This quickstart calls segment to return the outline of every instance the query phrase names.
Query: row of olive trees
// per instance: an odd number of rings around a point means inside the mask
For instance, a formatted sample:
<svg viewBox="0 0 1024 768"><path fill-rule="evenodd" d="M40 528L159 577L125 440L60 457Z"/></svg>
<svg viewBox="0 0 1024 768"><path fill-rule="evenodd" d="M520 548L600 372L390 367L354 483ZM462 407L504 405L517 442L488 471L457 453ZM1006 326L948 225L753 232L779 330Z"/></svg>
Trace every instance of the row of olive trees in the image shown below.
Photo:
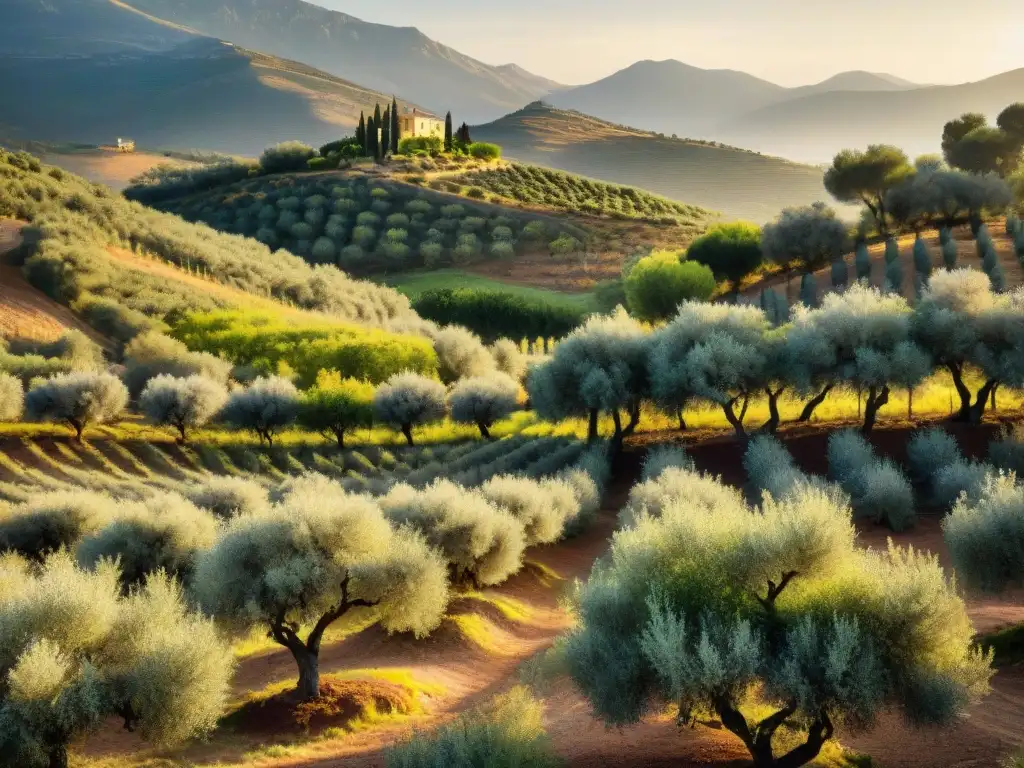
<svg viewBox="0 0 1024 768"><path fill-rule="evenodd" d="M962 600L934 557L892 546L887 552L858 548L847 496L819 482L812 482L777 457L773 441L762 441L749 468L777 492L767 492L758 507L747 505L740 491L696 471L683 455L658 455L645 468L645 478L631 493L608 557L601 559L575 597L577 622L562 651L570 674L600 718L613 725L632 724L672 703L679 706L677 724L722 726L741 740L757 768L797 768L812 761L840 727L869 727L882 712L898 708L915 724L951 724L988 689L992 658L974 646L974 632ZM1020 546L1020 536L1001 547Z"/></svg>
<svg viewBox="0 0 1024 768"><path fill-rule="evenodd" d="M595 316L560 343L548 361L531 369L527 386L534 407L545 419L589 418L589 438L596 439L599 414L608 412L614 423L614 441L620 441L636 429L644 402L678 416L684 428L683 410L696 401L718 405L739 436L746 436L745 415L751 398L766 397L770 416L762 431L772 432L780 425L779 398L786 393L807 399L799 420L806 422L835 387L852 387L865 396L863 431L870 432L894 387L913 390L937 369L949 373L961 402L957 418L978 423L998 386L1024 386L1024 292L996 293L984 273L968 270L935 270L913 309L902 296L855 284L843 293L829 293L818 308L796 306L788 323L776 329L759 307L685 301L671 321L652 330L620 311L609 316ZM968 389L966 376L971 369L981 373L983 382L976 393Z"/></svg>
<svg viewBox="0 0 1024 768"><path fill-rule="evenodd" d="M180 442L186 442L192 432L217 420L234 428L250 430L270 446L280 431L296 424L329 435L344 449L345 435L358 428L367 428L378 422L395 426L413 445L413 429L442 420L449 411L454 422L475 425L483 437L490 439L490 428L518 408L519 384L506 374L495 372L461 380L449 390L440 382L412 373L398 374L376 389L366 382L341 378L337 372L322 372L315 387L301 394L291 382L280 377L258 378L248 386L230 392L223 383L199 374L183 377L161 374L149 379L138 398L138 410L155 424L174 428ZM60 375L35 382L26 394L19 379L0 373L0 422L21 419L66 423L80 440L87 426L112 423L124 415L129 405L129 391L118 378L109 373L81 372Z"/></svg>

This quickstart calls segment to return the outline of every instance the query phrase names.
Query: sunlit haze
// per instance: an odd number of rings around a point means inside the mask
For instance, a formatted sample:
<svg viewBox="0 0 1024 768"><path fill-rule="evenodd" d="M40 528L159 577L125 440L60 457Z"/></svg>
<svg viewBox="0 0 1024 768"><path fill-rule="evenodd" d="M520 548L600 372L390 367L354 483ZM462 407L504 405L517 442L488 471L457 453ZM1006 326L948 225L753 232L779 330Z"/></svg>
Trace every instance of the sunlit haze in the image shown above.
<svg viewBox="0 0 1024 768"><path fill-rule="evenodd" d="M625 4L608 0L521 0L499 3L488 0L393 0L383 3L372 0L319 0L319 4L372 22L417 28L436 40L490 64L516 63L535 73L570 85L594 81L641 59L676 59L698 67L739 69L783 85L807 84L846 70L885 72L920 83L956 83L979 79L1024 66L1024 26L1016 0L973 0L969 21L963 17L964 4L953 0L818 0L723 0L701 3L676 0L638 0Z"/></svg>

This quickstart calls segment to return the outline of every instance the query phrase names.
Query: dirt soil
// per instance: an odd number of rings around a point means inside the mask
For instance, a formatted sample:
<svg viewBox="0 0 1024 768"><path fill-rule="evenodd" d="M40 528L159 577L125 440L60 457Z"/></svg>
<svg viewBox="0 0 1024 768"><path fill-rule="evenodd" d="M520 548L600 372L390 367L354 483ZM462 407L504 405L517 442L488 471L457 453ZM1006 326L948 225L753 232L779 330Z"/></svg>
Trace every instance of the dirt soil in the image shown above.
<svg viewBox="0 0 1024 768"><path fill-rule="evenodd" d="M69 329L81 330L103 346L107 346L109 342L94 331L66 307L51 299L26 281L19 266L9 263L8 254L22 243L21 229L26 225L22 222L0 219L0 339L21 338L44 342L53 341Z"/></svg>
<svg viewBox="0 0 1024 768"><path fill-rule="evenodd" d="M325 674L366 670L401 670L433 691L424 701L425 714L408 721L386 722L339 737L309 742L288 756L260 755L260 766L302 766L308 768L383 766L383 749L415 728L424 730L485 702L518 682L522 664L550 646L570 623L558 600L574 579L586 577L595 559L605 552L616 525L616 514L640 472L643 457L649 445L677 440L674 433L637 436L619 460L605 507L593 526L581 536L553 546L529 551L525 570L500 587L456 599L440 629L423 641L371 628L323 648L321 668ZM664 716L651 717L635 727L611 730L592 716L585 701L564 678L545 689L546 723L555 748L573 766L675 768L748 766L740 742L724 730L678 728ZM887 714L867 733L839 733L843 745L867 754L885 768L993 768L1024 744L1024 668L1012 667L997 672L991 693L954 726L938 729L912 730L895 714ZM164 756L184 764L252 765L246 753L259 745L276 743L270 723L261 734L217 732L209 744L197 744ZM889 539L936 553L948 565L938 515L925 513L915 528L899 535L866 523L859 528L862 546L885 547ZM274 650L242 660L233 683L238 696L296 676L288 653ZM1020 593L997 597L967 594L968 611L980 632L1024 621L1024 597ZM739 447L726 437L714 437L689 447L698 466L734 482L743 482ZM786 431L783 436L798 463L808 471L824 471L826 431L819 427ZM90 740L83 750L92 757L126 753L147 754L137 738L112 727ZM879 429L872 440L881 452L899 458L905 451L909 429ZM967 455L981 455L995 425L976 430L958 426L954 429ZM511 601L523 611L510 617L494 601Z"/></svg>

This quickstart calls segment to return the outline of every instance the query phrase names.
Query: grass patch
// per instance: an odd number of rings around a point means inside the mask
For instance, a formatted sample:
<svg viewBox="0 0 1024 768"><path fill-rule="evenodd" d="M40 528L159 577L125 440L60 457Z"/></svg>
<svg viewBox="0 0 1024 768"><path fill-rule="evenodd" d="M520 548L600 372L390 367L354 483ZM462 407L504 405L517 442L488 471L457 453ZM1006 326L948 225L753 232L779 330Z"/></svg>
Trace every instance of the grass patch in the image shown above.
<svg viewBox="0 0 1024 768"><path fill-rule="evenodd" d="M401 273L390 275L382 281L413 299L428 291L457 287L481 290L499 291L504 293L589 312L598 312L597 297L593 292L569 293L528 286L510 284L465 272L459 269L452 268L427 271L418 271Z"/></svg>

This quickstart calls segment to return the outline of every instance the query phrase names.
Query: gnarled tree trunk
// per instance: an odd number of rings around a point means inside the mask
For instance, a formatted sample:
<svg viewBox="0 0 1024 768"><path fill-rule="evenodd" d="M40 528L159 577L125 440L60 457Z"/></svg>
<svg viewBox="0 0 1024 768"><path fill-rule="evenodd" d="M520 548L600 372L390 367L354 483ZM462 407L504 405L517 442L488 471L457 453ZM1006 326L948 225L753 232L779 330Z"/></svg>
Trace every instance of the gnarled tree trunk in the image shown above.
<svg viewBox="0 0 1024 768"><path fill-rule="evenodd" d="M797 420L799 422L806 422L811 419L816 408L822 404L834 386L834 382L830 382L816 395L806 403L800 415Z"/></svg>
<svg viewBox="0 0 1024 768"><path fill-rule="evenodd" d="M955 421L969 421L972 401L972 396L970 391L963 380L963 366L957 363L947 363L945 366L950 374L954 387L960 400L960 409L954 417Z"/></svg>
<svg viewBox="0 0 1024 768"><path fill-rule="evenodd" d="M983 418L985 411L990 399L994 397L994 393L999 384L998 380L992 379L988 379L978 392L975 402L970 408L968 414L968 421L972 424L980 424Z"/></svg>
<svg viewBox="0 0 1024 768"><path fill-rule="evenodd" d="M781 420L778 404L778 400L785 390L785 387L781 387L774 391L766 387L765 392L768 399L769 414L769 418L761 428L761 433L773 434L778 430Z"/></svg>
<svg viewBox="0 0 1024 768"><path fill-rule="evenodd" d="M864 410L864 423L861 431L866 435L871 432L876 422L878 412L884 405L888 403L890 391L888 386L886 385L879 388L873 386L869 387Z"/></svg>
<svg viewBox="0 0 1024 768"><path fill-rule="evenodd" d="M411 424L404 424L401 428L402 432L406 439L409 446L414 446L414 441Z"/></svg>
<svg viewBox="0 0 1024 768"><path fill-rule="evenodd" d="M599 414L598 409L591 408L589 413L588 430L588 442L594 442L599 438L598 429L598 422Z"/></svg>
<svg viewBox="0 0 1024 768"><path fill-rule="evenodd" d="M481 421L477 421L477 425L482 437L487 440L491 440L491 435L489 431L488 426L485 422Z"/></svg>

